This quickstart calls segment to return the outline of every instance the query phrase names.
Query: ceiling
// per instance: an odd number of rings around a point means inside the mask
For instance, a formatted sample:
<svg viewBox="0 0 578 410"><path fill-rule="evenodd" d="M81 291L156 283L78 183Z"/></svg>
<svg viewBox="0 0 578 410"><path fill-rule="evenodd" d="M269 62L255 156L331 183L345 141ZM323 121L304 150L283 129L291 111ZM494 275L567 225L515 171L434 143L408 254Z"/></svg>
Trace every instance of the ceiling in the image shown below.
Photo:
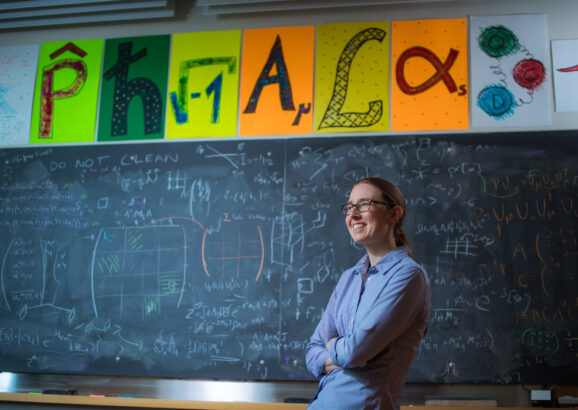
<svg viewBox="0 0 578 410"><path fill-rule="evenodd" d="M458 0L14 0L13 0L0 0L0 30L81 24L138 20L165 19L173 19L177 17L178 5L188 2L187 6L199 8L202 13L208 15L223 15L240 14L335 8L376 6L377 5L460 1Z"/></svg>

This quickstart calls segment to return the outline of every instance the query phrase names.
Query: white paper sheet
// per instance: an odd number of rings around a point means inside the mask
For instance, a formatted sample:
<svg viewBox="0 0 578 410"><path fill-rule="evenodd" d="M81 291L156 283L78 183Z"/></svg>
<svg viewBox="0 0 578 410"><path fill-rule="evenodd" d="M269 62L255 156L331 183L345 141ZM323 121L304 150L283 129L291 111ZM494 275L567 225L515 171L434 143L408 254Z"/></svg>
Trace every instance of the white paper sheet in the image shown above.
<svg viewBox="0 0 578 410"><path fill-rule="evenodd" d="M30 126L35 82L39 51L39 45L26 45L24 46L10 46L0 47L0 146L13 145L24 145L29 143Z"/></svg>
<svg viewBox="0 0 578 410"><path fill-rule="evenodd" d="M551 124L551 96L552 88L550 60L547 35L546 14L526 14L503 16L470 16L470 63L471 71L470 102L473 127L532 126L543 126Z"/></svg>
<svg viewBox="0 0 578 410"><path fill-rule="evenodd" d="M571 112L578 111L578 39L573 39L569 40L555 40L551 41L552 47L553 72L554 82L554 90L556 111L561 112Z"/></svg>

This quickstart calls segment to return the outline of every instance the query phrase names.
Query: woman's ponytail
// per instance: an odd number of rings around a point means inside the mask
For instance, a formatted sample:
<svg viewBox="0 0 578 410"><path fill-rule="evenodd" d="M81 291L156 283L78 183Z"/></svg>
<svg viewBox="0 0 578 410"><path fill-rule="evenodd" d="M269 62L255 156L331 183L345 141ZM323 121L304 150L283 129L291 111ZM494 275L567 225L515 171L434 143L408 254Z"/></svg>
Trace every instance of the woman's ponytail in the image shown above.
<svg viewBox="0 0 578 410"><path fill-rule="evenodd" d="M411 248L404 228L402 227L400 222L398 222L395 227L395 233L394 231L396 244L399 248L399 246L405 246L407 250L408 255L413 259L413 252Z"/></svg>

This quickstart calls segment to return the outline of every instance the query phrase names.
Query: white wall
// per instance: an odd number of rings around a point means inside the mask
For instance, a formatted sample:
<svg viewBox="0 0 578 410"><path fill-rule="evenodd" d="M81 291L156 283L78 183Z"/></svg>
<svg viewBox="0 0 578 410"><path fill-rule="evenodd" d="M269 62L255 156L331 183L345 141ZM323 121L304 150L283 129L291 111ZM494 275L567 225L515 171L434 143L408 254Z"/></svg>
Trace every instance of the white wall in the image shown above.
<svg viewBox="0 0 578 410"><path fill-rule="evenodd" d="M190 6L195 2L180 0L176 0L180 16L174 21L133 22L62 27L12 31L0 31L0 45L32 44L50 41L97 38L106 38L202 31L259 28L289 25L316 25L328 23L360 21L386 21L431 18L450 18L467 17L473 15L494 15L528 13L543 13L547 15L548 27L548 40L578 38L578 0L466 0L414 3L353 8L341 8L288 12L273 14L269 13L220 17L216 16L204 16L200 7ZM564 113L554 112L554 103L552 94L552 125L548 127L539 127L540 130L578 129L578 113ZM470 132L496 131L499 129L470 129ZM511 127L505 131L524 131L529 129Z"/></svg>

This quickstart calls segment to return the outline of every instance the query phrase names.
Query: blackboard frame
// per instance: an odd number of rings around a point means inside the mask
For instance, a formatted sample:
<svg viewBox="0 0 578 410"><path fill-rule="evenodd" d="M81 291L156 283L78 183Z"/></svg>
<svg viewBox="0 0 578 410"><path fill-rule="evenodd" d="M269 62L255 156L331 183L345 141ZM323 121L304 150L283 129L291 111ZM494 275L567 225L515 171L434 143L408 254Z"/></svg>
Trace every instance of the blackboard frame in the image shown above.
<svg viewBox="0 0 578 410"><path fill-rule="evenodd" d="M409 382L488 383L565 383L576 378L575 340L576 288L573 284L576 265L575 227L576 223L576 130L503 133L373 136L231 140L11 148L1 149L0 225L3 231L0 247L3 256L0 349L2 371L283 380L311 380L304 367L302 352L338 276L363 253L349 242L338 208L345 200L350 185L359 178L374 173L398 183L408 200L407 230L417 259L429 271L434 299L430 331L420 348L409 376ZM161 261L167 269L150 273L161 291L132 295L105 282L131 284L130 277ZM151 315L172 330L160 332L160 324L136 325ZM228 257L211 248L212 243L233 247ZM127 311L110 301L122 294ZM122 274L116 264L127 262L132 268ZM130 253L128 246L141 247L142 253ZM39 283L36 293L21 292ZM161 300L172 307L159 312Z"/></svg>

